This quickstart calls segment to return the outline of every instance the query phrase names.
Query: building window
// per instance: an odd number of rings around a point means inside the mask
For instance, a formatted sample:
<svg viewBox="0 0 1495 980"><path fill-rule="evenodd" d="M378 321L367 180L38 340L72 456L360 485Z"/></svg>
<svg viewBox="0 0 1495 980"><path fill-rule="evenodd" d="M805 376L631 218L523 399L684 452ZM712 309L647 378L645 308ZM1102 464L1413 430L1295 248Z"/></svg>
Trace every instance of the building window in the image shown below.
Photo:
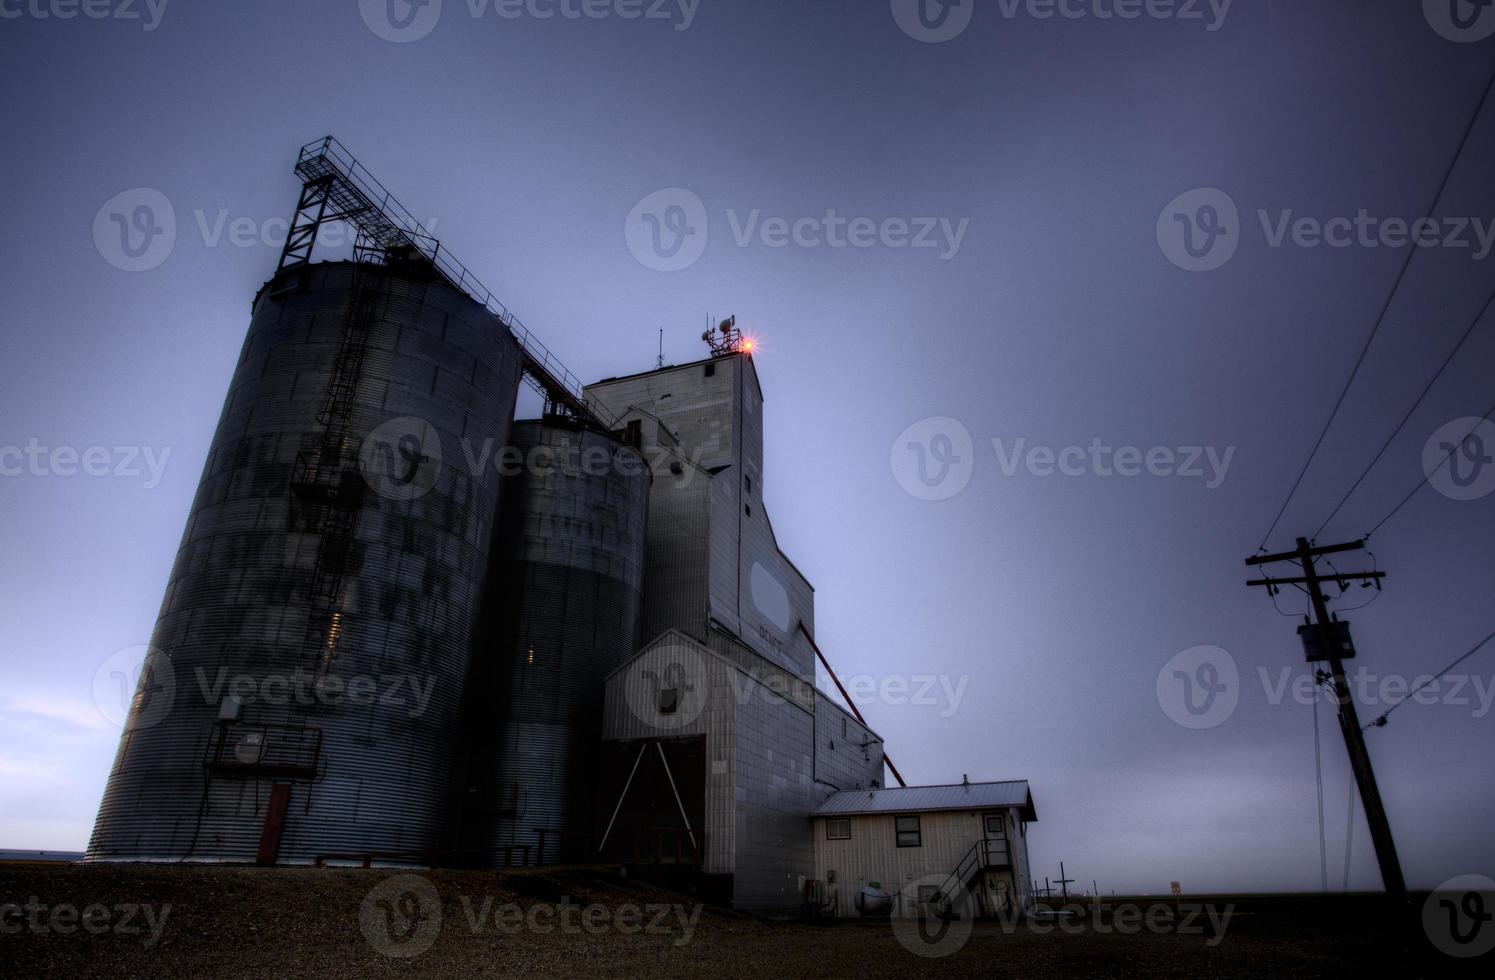
<svg viewBox="0 0 1495 980"><path fill-rule="evenodd" d="M660 714L674 714L678 710L679 698L679 692L677 688L661 688L658 693L658 706Z"/></svg>
<svg viewBox="0 0 1495 980"><path fill-rule="evenodd" d="M917 815L913 816L901 816L895 818L895 835L897 847L921 847L920 819Z"/></svg>
<svg viewBox="0 0 1495 980"><path fill-rule="evenodd" d="M752 481L750 476L744 476L745 484L745 489L748 494L751 494L752 490Z"/></svg>
<svg viewBox="0 0 1495 980"><path fill-rule="evenodd" d="M747 517L751 517L752 513L751 504L745 504L745 513Z"/></svg>
<svg viewBox="0 0 1495 980"><path fill-rule="evenodd" d="M704 367L704 377L713 377L715 373L715 363L707 363Z"/></svg>
<svg viewBox="0 0 1495 980"><path fill-rule="evenodd" d="M826 824L826 840L845 840L850 839L850 819L842 818L840 819L827 819Z"/></svg>

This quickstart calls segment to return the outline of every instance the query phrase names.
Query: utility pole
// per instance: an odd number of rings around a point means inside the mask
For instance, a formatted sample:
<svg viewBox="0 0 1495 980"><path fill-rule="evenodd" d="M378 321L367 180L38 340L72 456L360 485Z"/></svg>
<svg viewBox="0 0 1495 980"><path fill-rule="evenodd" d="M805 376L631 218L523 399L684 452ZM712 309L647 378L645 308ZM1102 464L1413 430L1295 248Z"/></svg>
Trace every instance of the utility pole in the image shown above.
<svg viewBox="0 0 1495 980"><path fill-rule="evenodd" d="M1283 578L1264 578L1247 581L1249 587L1263 586L1274 596L1281 585L1304 585L1311 601L1319 643L1318 652L1329 664L1340 725L1386 890L1393 898L1405 898L1406 887L1389 824L1378 788L1356 709L1346 679L1341 655L1348 645L1341 625L1329 615L1322 589L1324 579L1344 585L1349 581L1374 582L1377 588L1384 573L1379 571L1340 573L1319 576L1315 564L1317 556L1364 549L1364 540L1323 547L1312 547L1306 538L1299 537L1295 551L1251 557L1246 560L1248 567L1294 560L1300 567L1303 575Z"/></svg>
<svg viewBox="0 0 1495 980"><path fill-rule="evenodd" d="M1057 881L1061 886L1062 893L1064 901L1068 901L1067 884L1073 883L1074 879L1067 878L1062 860L1060 866L1061 877Z"/></svg>

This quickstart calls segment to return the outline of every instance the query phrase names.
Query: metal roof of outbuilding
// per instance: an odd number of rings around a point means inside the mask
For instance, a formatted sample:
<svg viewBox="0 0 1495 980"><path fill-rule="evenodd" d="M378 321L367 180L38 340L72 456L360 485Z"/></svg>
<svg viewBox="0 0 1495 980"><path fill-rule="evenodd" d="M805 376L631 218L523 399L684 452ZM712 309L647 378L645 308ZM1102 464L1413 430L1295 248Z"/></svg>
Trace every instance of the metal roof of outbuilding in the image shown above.
<svg viewBox="0 0 1495 980"><path fill-rule="evenodd" d="M1027 780L853 790L835 793L813 811L813 816L840 816L921 812L951 810L1018 807L1027 822L1036 822L1037 817Z"/></svg>

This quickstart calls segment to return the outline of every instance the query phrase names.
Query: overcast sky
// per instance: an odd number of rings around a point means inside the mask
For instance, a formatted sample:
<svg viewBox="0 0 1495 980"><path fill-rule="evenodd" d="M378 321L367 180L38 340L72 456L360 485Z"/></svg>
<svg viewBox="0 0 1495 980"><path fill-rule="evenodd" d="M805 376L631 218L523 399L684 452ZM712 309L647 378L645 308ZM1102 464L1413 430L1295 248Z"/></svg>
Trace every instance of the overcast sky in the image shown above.
<svg viewBox="0 0 1495 980"><path fill-rule="evenodd" d="M1122 891L1318 888L1320 877L1312 708L1290 685L1306 671L1294 625L1243 580L1253 553L1302 465L1406 256L1395 229L1423 216L1495 64L1495 44L1440 22L1436 3L1335 2L1154 4L1125 20L1111 0L1070 2L1071 18L1008 0L925 10L900 2L669 0L508 7L458 0L416 9L396 1L116 4L65 20L49 0L2 0L0 62L6 97L0 205L9 229L0 310L0 613L7 649L0 699L0 847L83 849L118 739L118 712L96 703L95 674L147 642L257 287L271 274L298 185L291 171L299 145L334 132L584 380L651 368L662 327L667 361L698 359L706 316L734 314L753 336L766 400L766 501L782 548L816 585L818 638L842 674L876 690L861 706L911 783L1029 778L1040 817L1029 838L1038 872ZM1421 248L1335 424L1269 546L1315 533L1485 302L1495 266L1495 104L1479 120L1438 212ZM1364 721L1494 629L1495 470L1473 452L1458 476L1423 490L1370 540L1386 590L1353 619ZM1494 648L1367 736L1410 885L1495 870ZM1491 406L1495 324L1482 324L1320 540L1362 535L1416 485L1440 429ZM1321 708L1330 882L1340 885L1350 781L1343 744L1326 706ZM1357 804L1350 885L1380 884ZM176 234L126 251L121 236L163 228L165 199ZM1213 703L1177 675L1225 686ZM1301 595L1279 596L1283 613L1301 616Z"/></svg>

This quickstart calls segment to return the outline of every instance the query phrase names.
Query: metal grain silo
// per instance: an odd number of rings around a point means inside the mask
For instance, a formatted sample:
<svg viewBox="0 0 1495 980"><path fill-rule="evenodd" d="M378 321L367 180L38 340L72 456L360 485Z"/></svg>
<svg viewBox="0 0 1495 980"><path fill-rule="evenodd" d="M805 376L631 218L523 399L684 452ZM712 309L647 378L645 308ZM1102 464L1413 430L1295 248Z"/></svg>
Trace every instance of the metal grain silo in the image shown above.
<svg viewBox="0 0 1495 980"><path fill-rule="evenodd" d="M450 844L446 837L462 693L472 655L502 480L495 467L469 465L469 451L507 443L521 371L521 351L500 319L440 279L418 255L389 253L382 264L338 262L286 267L260 291L177 556L151 645L158 649L139 685L88 850L89 859L216 860L297 863L338 855L417 863Z"/></svg>
<svg viewBox="0 0 1495 980"><path fill-rule="evenodd" d="M488 672L477 684L475 716L488 717L491 724L473 731L474 747L466 843L496 864L586 859L595 855L592 838L604 679L638 646L641 578L650 474L640 454L611 437L552 416L544 421L516 421L504 463L503 516L491 594L492 645L485 655Z"/></svg>

